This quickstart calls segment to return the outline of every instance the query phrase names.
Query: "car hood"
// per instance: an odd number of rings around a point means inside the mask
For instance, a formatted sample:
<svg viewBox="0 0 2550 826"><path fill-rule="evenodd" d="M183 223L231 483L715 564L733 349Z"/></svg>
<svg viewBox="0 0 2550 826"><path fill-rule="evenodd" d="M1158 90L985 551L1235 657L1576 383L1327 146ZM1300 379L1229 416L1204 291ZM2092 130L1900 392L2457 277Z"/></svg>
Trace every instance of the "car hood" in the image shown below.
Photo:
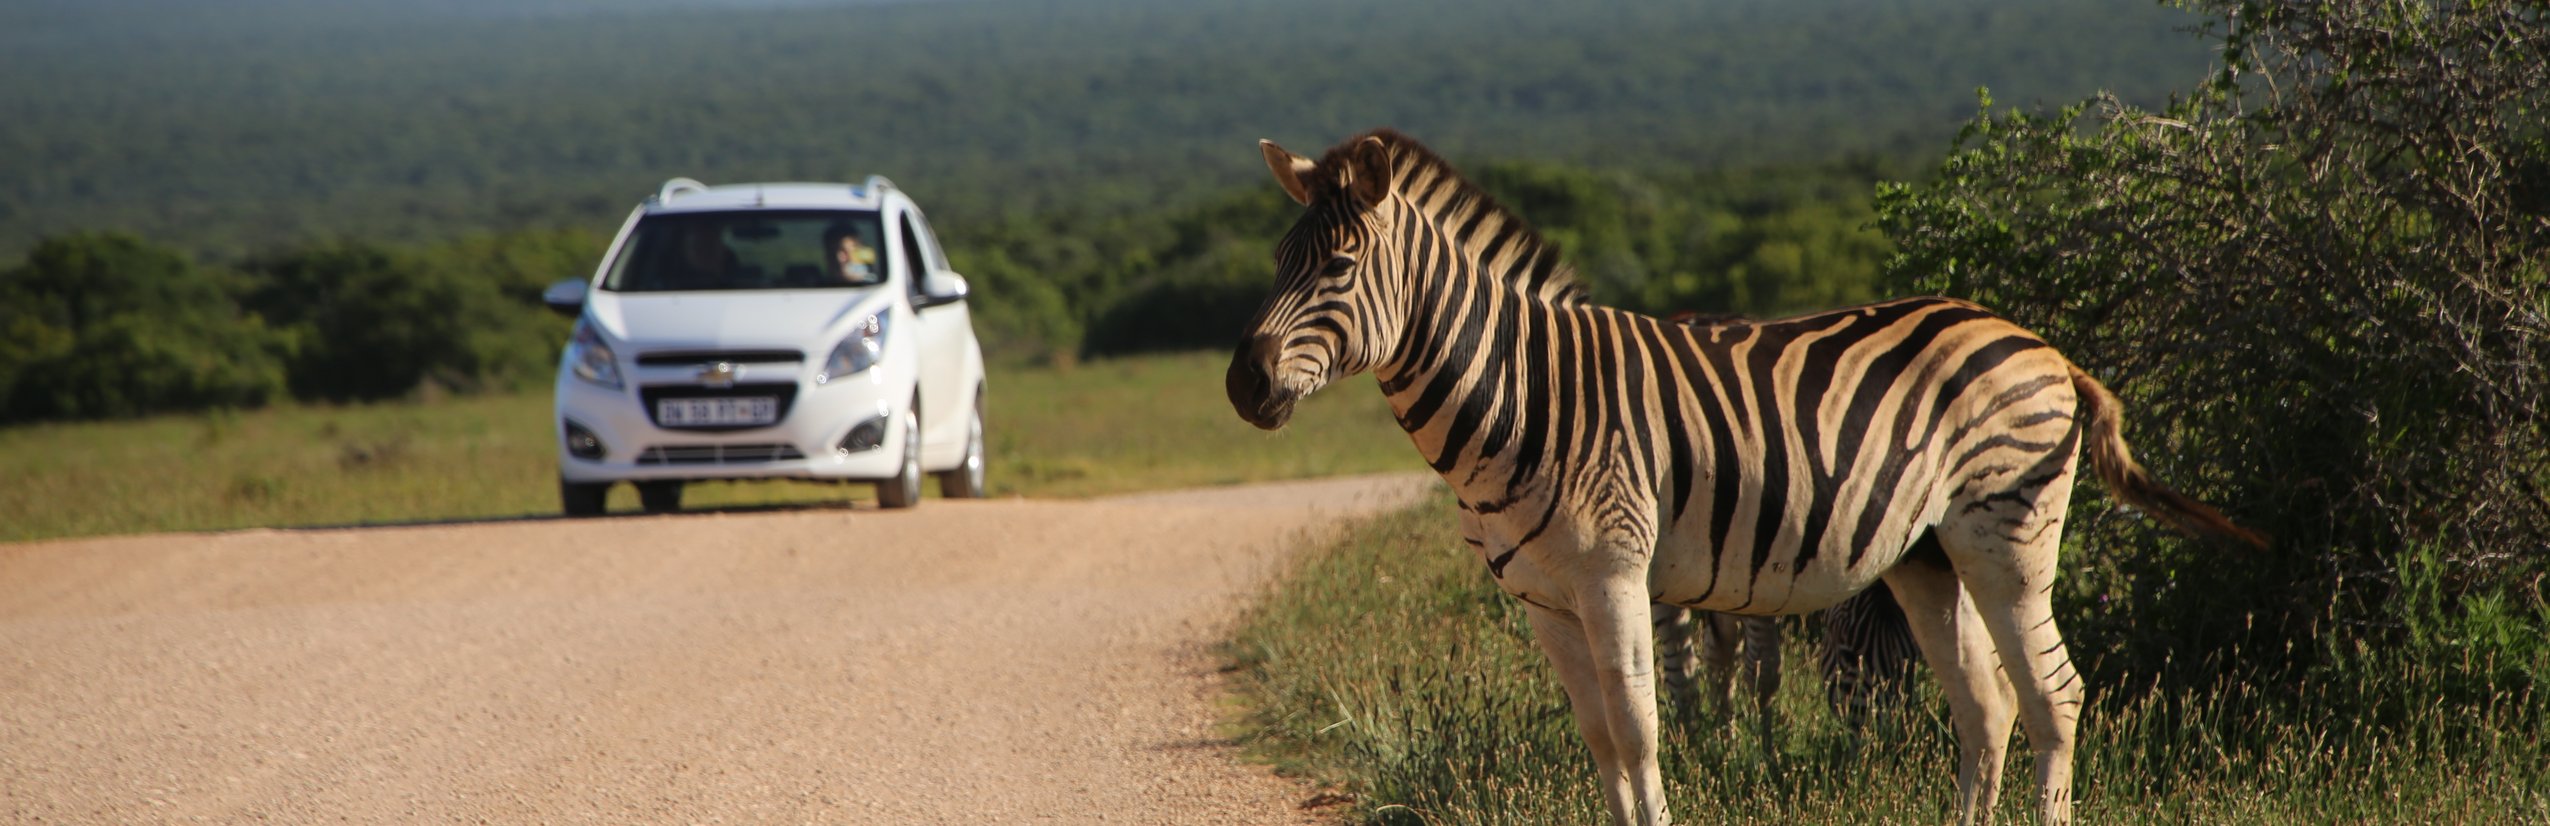
<svg viewBox="0 0 2550 826"><path fill-rule="evenodd" d="M875 288L810 290L655 293L597 292L587 311L612 339L629 342L643 349L796 349L815 354L830 346L852 319L865 317L886 305L884 294Z"/></svg>

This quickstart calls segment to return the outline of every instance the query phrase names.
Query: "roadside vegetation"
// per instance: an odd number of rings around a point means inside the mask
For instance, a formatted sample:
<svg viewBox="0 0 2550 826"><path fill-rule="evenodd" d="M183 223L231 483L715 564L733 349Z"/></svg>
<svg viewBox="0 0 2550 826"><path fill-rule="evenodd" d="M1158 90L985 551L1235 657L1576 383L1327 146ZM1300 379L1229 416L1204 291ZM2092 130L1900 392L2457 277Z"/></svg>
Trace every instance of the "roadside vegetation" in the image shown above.
<svg viewBox="0 0 2550 826"><path fill-rule="evenodd" d="M1351 800L1348 822L1485 826L1604 822L1606 817L1589 760L1555 676L1533 644L1524 610L1497 588L1459 537L1449 496L1363 525L1332 546L1303 555L1275 592L1252 610L1228 647L1248 709L1238 723L1251 753L1284 771L1337 788ZM2399 643L2328 651L2334 667L2301 678L2162 690L2094 681L2079 737L2076 795L2085 821L2148 824L2531 823L2550 821L2550 741L2540 726L2550 702L2520 682L2497 678L2494 696L2443 702L2502 669L2550 669L2550 648L2538 643L2474 657L2471 640L2538 635L2543 618L2471 613L2429 597L2401 604L2398 616L2421 631ZM1736 693L1741 726L1710 710L1686 717L1664 704L1661 763L1677 823L1935 823L1954 805L1956 762L1945 703L1925 675L1908 714L1855 741L1825 705L1811 654L1819 629L1791 620L1776 740L1780 764L1767 764L1751 723L1748 690ZM2029 823L2027 749L2015 736L1998 818ZM2225 558L2189 577L2224 576L2243 563ZM2417 587L2433 588L2432 570L2417 574Z"/></svg>

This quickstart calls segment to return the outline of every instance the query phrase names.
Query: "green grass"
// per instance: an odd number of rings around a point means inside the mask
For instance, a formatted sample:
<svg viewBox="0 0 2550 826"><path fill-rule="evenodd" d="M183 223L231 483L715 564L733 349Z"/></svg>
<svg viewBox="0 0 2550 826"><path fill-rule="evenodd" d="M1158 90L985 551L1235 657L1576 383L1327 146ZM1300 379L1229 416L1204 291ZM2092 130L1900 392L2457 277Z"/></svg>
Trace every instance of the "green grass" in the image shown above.
<svg viewBox="0 0 2550 826"><path fill-rule="evenodd" d="M1246 707L1242 736L1260 758L1344 791L1356 822L1479 824L1590 823L1605 819L1589 763L1553 674L1532 645L1520 604L1501 595L1459 541L1449 498L1368 523L1332 547L1304 555L1284 583L1250 614L1230 645ZM2080 734L2077 795L2084 823L2550 823L2550 748L2540 724L2550 717L2544 698L2508 689L2479 704L2436 701L2444 681L2503 669L2400 652L2371 652L2308 685L2232 687L2208 694L2105 701L2097 690ZM1670 803L1683 823L1935 823L1953 802L1955 765L1943 703L1925 679L1918 711L1858 748L1824 706L1804 625L1792 622L1780 703L1779 774L1766 765L1755 736L1712 714L1665 713L1661 759ZM2024 738L2014 740L1998 813L2005 822L2033 822ZM2364 709L2401 708L2377 721Z"/></svg>
<svg viewBox="0 0 2550 826"><path fill-rule="evenodd" d="M550 399L543 393L357 406L289 406L250 412L98 423L37 425L0 430L0 541L141 532L546 516L558 513ZM1100 361L1064 368L995 369L988 382L988 484L994 496L1084 496L1154 488L1422 468L1367 379L1354 379L1303 402L1294 427L1269 435L1235 417L1223 395L1224 355L1199 353ZM697 483L684 492L686 508L828 503L872 499L871 486L789 482ZM634 492L623 484L611 494L614 512L636 509Z"/></svg>

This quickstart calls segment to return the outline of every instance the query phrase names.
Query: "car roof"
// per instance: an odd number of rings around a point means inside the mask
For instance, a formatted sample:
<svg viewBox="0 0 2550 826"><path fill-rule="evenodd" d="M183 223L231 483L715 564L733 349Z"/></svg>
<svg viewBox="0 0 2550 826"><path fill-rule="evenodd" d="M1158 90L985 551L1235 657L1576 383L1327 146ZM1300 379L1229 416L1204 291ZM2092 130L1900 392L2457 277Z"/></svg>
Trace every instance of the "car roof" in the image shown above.
<svg viewBox="0 0 2550 826"><path fill-rule="evenodd" d="M848 209L873 210L882 208L895 190L891 182L880 176L871 176L861 184L801 182L752 183L708 186L687 178L678 178L668 181L644 203L644 209L651 214L683 212L771 209Z"/></svg>

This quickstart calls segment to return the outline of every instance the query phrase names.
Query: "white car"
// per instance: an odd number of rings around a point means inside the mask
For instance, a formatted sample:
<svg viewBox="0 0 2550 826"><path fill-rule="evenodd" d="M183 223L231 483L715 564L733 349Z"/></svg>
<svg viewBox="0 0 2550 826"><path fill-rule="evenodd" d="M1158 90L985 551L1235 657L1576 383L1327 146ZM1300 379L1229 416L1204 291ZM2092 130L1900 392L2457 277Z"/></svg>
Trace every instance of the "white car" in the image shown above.
<svg viewBox="0 0 2550 826"><path fill-rule="evenodd" d="M685 481L718 479L781 478L874 482L883 507L908 508L920 500L923 474L935 474L945 497L980 497L984 489L983 362L966 303L967 283L951 269L918 206L883 177L857 184L777 183L709 187L685 178L669 181L630 214L593 277L552 284L543 300L577 320L554 386L561 500L568 516L599 515L613 483L633 482L646 512L677 511Z"/></svg>

